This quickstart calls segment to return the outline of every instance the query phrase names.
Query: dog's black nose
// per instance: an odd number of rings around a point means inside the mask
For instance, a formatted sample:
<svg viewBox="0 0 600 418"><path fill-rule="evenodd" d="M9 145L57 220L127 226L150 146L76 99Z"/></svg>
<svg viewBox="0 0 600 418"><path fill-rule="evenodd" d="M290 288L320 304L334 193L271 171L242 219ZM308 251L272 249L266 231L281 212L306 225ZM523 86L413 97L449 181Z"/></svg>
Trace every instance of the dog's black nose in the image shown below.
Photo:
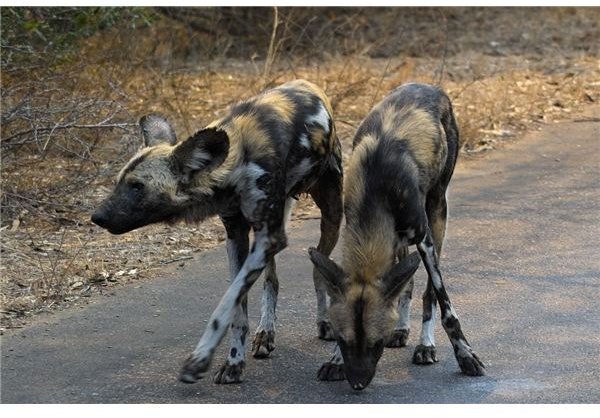
<svg viewBox="0 0 600 418"><path fill-rule="evenodd" d="M373 378L375 374L376 369L374 365L371 367L347 367L350 365L345 365L346 378L352 389L359 391L359 390L363 390L369 385Z"/></svg>
<svg viewBox="0 0 600 418"><path fill-rule="evenodd" d="M105 227L108 221L108 218L105 213L97 212L92 215L91 220L92 222L101 227Z"/></svg>

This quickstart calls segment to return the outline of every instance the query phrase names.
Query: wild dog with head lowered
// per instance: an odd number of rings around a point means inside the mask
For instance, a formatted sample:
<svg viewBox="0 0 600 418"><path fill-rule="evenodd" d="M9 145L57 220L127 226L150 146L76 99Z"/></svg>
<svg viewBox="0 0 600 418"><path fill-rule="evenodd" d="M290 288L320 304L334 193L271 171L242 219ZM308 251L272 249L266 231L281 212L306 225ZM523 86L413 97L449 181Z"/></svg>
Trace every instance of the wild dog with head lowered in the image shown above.
<svg viewBox="0 0 600 418"><path fill-rule="evenodd" d="M266 271L260 322L253 341L252 352L255 357L266 357L274 348L274 327L278 285L274 256L287 246L285 223L297 194L308 192L321 210L321 233L318 250L329 255L337 242L342 215L342 170L340 145L336 135L330 103L322 90L308 81L296 80L269 90L233 106L227 115L179 143L171 126L162 116L147 115L140 120L145 147L134 156L120 172L115 189L92 216L93 222L115 234L124 233L151 223L183 221L197 222L213 215L219 215L227 231L227 250L230 266L231 284L213 313L197 346L185 363L179 379L190 384L204 376L208 370L215 350L231 325L232 343L227 361L214 376L215 383L241 382L245 359L245 341L248 330L246 294L264 269ZM318 304L317 320L320 338L332 339L331 327L327 317L326 290L319 271L315 268L313 272ZM254 231L254 244L249 245L249 231Z"/></svg>
<svg viewBox="0 0 600 418"><path fill-rule="evenodd" d="M439 258L445 233L447 213L446 191L453 172L458 153L458 132L450 101L443 91L433 86L418 84L407 84L395 90L374 108L359 126L353 142L354 149L347 169L344 196L344 210L346 218L342 269L316 249L309 250L312 261L325 277L331 300L329 314L337 341L333 357L320 368L319 375L320 380L340 380L346 378L354 389L364 389L373 377L384 346L406 346L409 330L409 312L413 286L413 275L422 259L428 274L428 282L423 298L423 325L420 343L415 350L412 361L417 364L430 364L437 361L434 340L436 298L440 305L442 324L453 346L456 358L463 373L470 375L484 375L484 366L471 348L462 331L458 318L445 289L439 267ZM416 245L419 252L408 255L408 245Z"/></svg>

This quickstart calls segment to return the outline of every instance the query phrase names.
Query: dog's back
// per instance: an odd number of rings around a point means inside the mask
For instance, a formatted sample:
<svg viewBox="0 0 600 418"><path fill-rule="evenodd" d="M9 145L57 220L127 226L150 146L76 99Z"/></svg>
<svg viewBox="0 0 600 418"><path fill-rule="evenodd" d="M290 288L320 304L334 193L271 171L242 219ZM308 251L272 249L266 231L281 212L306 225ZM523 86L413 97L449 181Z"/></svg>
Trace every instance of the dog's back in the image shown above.
<svg viewBox="0 0 600 418"><path fill-rule="evenodd" d="M434 86L419 84L407 84L396 89L374 108L360 125L353 141L354 152L348 167L345 197L346 220L350 225L362 231L361 235L373 227L373 223L382 221L378 216L391 216L396 234L405 235L411 245L423 239L425 222L424 197L435 189L446 187L453 171L458 150L458 134L449 99L442 90Z"/></svg>
<svg viewBox="0 0 600 418"><path fill-rule="evenodd" d="M230 138L230 158L235 161L236 165L250 162L275 175L284 177L285 191L286 195L295 195L302 192L306 192L329 164L341 171L341 150L337 140L330 102L320 88L306 80L295 80L269 90L233 106L227 116L209 125L225 130Z"/></svg>

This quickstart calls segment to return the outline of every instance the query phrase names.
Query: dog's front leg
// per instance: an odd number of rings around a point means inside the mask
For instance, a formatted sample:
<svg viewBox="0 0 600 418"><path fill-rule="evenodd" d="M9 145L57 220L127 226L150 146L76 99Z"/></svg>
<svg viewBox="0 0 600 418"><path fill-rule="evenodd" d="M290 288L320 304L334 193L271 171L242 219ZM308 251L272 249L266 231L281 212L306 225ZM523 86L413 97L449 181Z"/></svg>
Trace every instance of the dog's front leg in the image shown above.
<svg viewBox="0 0 600 418"><path fill-rule="evenodd" d="M195 349L185 362L181 371L179 378L182 382L193 383L206 375L216 348L223 338L232 322L237 309L245 298L250 288L258 278L265 267L268 259L284 248L286 244L285 235L282 230L275 233L270 233L266 225L255 229L255 241L249 254L235 278L232 282L208 321L208 325Z"/></svg>
<svg viewBox="0 0 600 418"><path fill-rule="evenodd" d="M428 275L428 287L432 286L438 301L440 307L443 327L453 347L456 359L462 372L467 375L474 376L480 376L485 375L484 365L475 353L467 341L462 331L458 317L453 307L443 283L441 273L439 267L439 260L432 237L431 232L427 227L425 238L417 246L418 250L425 265ZM433 354L433 361L435 361L435 351ZM433 335L433 328L431 328L431 335ZM433 316L430 321L435 321Z"/></svg>
<svg viewBox="0 0 600 418"><path fill-rule="evenodd" d="M233 383L238 383L242 381L245 364L246 339L248 332L248 321L247 298L242 298L236 309L231 327L231 345L228 357L226 361L218 370L213 377L213 381L218 384ZM227 242L226 246L230 267L230 276L232 282L239 272L249 253L249 237L250 225L241 213L235 216L221 217L227 233Z"/></svg>

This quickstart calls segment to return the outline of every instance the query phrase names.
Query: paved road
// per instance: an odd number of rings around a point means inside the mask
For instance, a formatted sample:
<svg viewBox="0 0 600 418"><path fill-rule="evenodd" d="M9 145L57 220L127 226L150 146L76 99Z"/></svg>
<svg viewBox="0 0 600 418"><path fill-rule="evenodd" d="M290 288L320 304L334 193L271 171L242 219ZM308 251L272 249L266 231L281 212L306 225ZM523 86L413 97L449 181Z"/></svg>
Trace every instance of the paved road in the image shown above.
<svg viewBox="0 0 600 418"><path fill-rule="evenodd" d="M182 361L194 346L226 284L225 248L204 252L183 268L166 271L164 277L119 289L115 297L98 297L88 306L36 319L32 325L2 336L2 403L10 403L342 403L511 403L600 402L599 313L600 256L598 243L600 219L600 122L581 122L551 126L501 150L460 164L450 191L450 220L442 266L451 296L471 344L487 366L487 377L474 378L461 375L440 325L437 330L439 363L427 367L411 365L411 354L418 340L420 300L413 304L413 331L407 348L385 350L373 383L363 392L353 392L346 382L323 383L314 378L321 362L328 357L332 344L315 338L315 301L306 249L317 241L318 221L310 220L290 228L290 246L282 255L280 266L281 282L277 347L269 360L248 360L244 384L219 386L206 379L190 386L175 380ZM257 324L260 284L251 291L250 305L252 326ZM422 268L417 274L419 295L424 287L425 275ZM215 363L223 362L227 345L220 346Z"/></svg>

